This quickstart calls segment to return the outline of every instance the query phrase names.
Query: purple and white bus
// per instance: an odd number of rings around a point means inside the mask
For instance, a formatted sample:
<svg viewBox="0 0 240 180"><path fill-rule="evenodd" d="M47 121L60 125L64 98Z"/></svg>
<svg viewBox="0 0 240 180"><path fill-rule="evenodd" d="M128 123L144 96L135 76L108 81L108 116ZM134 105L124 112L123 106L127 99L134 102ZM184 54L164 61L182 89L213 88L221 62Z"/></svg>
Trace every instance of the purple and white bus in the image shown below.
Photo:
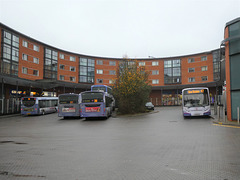
<svg viewBox="0 0 240 180"><path fill-rule="evenodd" d="M183 115L184 117L189 116L207 116L211 115L210 101L209 90L208 88L204 87L197 87L195 88L187 88L182 90L182 107Z"/></svg>
<svg viewBox="0 0 240 180"><path fill-rule="evenodd" d="M86 91L81 93L80 92L81 98L80 110L81 112L81 117L89 118L90 117L101 117L108 118L112 113L114 102L113 96L106 92L100 91Z"/></svg>
<svg viewBox="0 0 240 180"><path fill-rule="evenodd" d="M66 117L80 117L80 105L81 101L80 94L70 93L64 93L66 94L61 94L59 95L58 106L58 116L61 117L65 118Z"/></svg>

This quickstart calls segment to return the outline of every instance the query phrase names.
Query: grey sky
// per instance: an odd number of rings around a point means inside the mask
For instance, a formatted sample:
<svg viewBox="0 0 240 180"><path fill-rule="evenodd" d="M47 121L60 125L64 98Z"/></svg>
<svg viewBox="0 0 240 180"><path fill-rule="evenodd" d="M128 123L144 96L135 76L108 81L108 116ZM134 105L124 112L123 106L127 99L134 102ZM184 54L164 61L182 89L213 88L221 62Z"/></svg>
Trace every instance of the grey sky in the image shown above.
<svg viewBox="0 0 240 180"><path fill-rule="evenodd" d="M4 24L14 29L35 39L58 48L72 52L88 55L107 57L122 57L126 54L132 58L148 58L148 56L161 57L165 57L192 54L212 50L218 48L224 36L224 28L226 23L240 16L240 0L0 0L0 21Z"/></svg>

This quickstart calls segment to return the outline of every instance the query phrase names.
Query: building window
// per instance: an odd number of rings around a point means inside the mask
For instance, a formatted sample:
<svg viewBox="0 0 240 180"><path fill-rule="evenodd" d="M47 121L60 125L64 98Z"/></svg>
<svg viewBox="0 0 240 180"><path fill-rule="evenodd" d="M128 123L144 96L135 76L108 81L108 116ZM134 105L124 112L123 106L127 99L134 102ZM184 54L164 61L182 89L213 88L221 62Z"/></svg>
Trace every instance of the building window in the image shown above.
<svg viewBox="0 0 240 180"><path fill-rule="evenodd" d="M71 77L70 75L70 81L75 82L75 77Z"/></svg>
<svg viewBox="0 0 240 180"><path fill-rule="evenodd" d="M188 79L188 82L195 82L195 77L192 77Z"/></svg>
<svg viewBox="0 0 240 180"><path fill-rule="evenodd" d="M152 64L152 66L158 66L159 65L158 61L153 61Z"/></svg>
<svg viewBox="0 0 240 180"><path fill-rule="evenodd" d="M103 61L101 60L97 60L97 65L103 65Z"/></svg>
<svg viewBox="0 0 240 180"><path fill-rule="evenodd" d="M139 62L139 66L145 66L145 62Z"/></svg>
<svg viewBox="0 0 240 180"><path fill-rule="evenodd" d="M109 61L109 65L112 66L116 66L116 62L114 61Z"/></svg>
<svg viewBox="0 0 240 180"><path fill-rule="evenodd" d="M192 63L196 61L195 60L194 58L189 58L188 61L188 63Z"/></svg>
<svg viewBox="0 0 240 180"><path fill-rule="evenodd" d="M208 80L208 76L203 76L201 77L202 81L207 81Z"/></svg>
<svg viewBox="0 0 240 180"><path fill-rule="evenodd" d="M97 69L97 74L103 74L103 70Z"/></svg>
<svg viewBox="0 0 240 180"><path fill-rule="evenodd" d="M33 59L33 63L38 64L39 64L39 59L35 57Z"/></svg>
<svg viewBox="0 0 240 180"><path fill-rule="evenodd" d="M28 55L24 54L22 54L22 59L27 61L28 59Z"/></svg>
<svg viewBox="0 0 240 180"><path fill-rule="evenodd" d="M109 73L111 75L115 75L116 73L116 71L114 70L110 70Z"/></svg>
<svg viewBox="0 0 240 180"><path fill-rule="evenodd" d="M84 58L80 58L79 67L79 82L83 82L94 83L95 75L95 60Z"/></svg>
<svg viewBox="0 0 240 180"><path fill-rule="evenodd" d="M35 45L33 45L33 50L39 52L39 46Z"/></svg>
<svg viewBox="0 0 240 180"><path fill-rule="evenodd" d="M167 84L172 84L181 83L181 60L179 59L175 59L177 60L168 60L164 61L164 83Z"/></svg>
<svg viewBox="0 0 240 180"><path fill-rule="evenodd" d="M208 69L208 67L206 66L202 66L201 69L203 71L207 71Z"/></svg>
<svg viewBox="0 0 240 180"><path fill-rule="evenodd" d="M58 52L47 48L45 48L45 53L44 70L44 78L49 79L53 79L57 80L57 76L58 72L57 73L58 67Z"/></svg>
<svg viewBox="0 0 240 180"><path fill-rule="evenodd" d="M24 40L22 42L22 46L26 47L27 49L28 47L28 42Z"/></svg>
<svg viewBox="0 0 240 180"><path fill-rule="evenodd" d="M153 80L152 79L152 84L159 84L159 80L157 79Z"/></svg>
<svg viewBox="0 0 240 180"><path fill-rule="evenodd" d="M59 79L62 80L64 80L64 76L62 75L60 75Z"/></svg>
<svg viewBox="0 0 240 180"><path fill-rule="evenodd" d="M65 59L64 54L60 54L59 57L60 55L60 59L64 59L64 57Z"/></svg>
<svg viewBox="0 0 240 180"><path fill-rule="evenodd" d="M109 80L109 84L114 84L114 81L113 80Z"/></svg>
<svg viewBox="0 0 240 180"><path fill-rule="evenodd" d="M74 61L75 62L76 61L75 58L76 57L70 56L70 61Z"/></svg>
<svg viewBox="0 0 240 180"><path fill-rule="evenodd" d="M24 74L28 74L28 68L24 67L22 67L22 73Z"/></svg>
<svg viewBox="0 0 240 180"><path fill-rule="evenodd" d="M76 68L71 66L70 68L70 72L71 71L75 72L76 70Z"/></svg>
<svg viewBox="0 0 240 180"><path fill-rule="evenodd" d="M159 73L159 71L157 70L152 70L152 75L158 75Z"/></svg>
<svg viewBox="0 0 240 180"><path fill-rule="evenodd" d="M65 69L65 65L60 64L59 67L62 71L63 70Z"/></svg>
<svg viewBox="0 0 240 180"><path fill-rule="evenodd" d="M188 68L188 72L191 73L191 72L195 72L195 68Z"/></svg>
<svg viewBox="0 0 240 180"><path fill-rule="evenodd" d="M207 56L202 56L201 59L201 61L206 61L207 60Z"/></svg>
<svg viewBox="0 0 240 180"><path fill-rule="evenodd" d="M37 70L33 70L33 75L35 76L39 76L39 71Z"/></svg>
<svg viewBox="0 0 240 180"><path fill-rule="evenodd" d="M103 79L97 79L97 83L103 83Z"/></svg>

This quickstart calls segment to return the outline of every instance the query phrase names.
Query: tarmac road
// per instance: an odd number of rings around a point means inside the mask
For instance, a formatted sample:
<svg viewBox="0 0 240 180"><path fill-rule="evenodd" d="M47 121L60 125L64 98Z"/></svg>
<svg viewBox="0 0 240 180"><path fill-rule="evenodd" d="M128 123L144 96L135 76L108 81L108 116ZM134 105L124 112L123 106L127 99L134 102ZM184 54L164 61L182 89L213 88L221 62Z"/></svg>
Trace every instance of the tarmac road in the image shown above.
<svg viewBox="0 0 240 180"><path fill-rule="evenodd" d="M32 116L24 117L20 116L4 117L0 117L0 180L10 179L63 180L180 180L240 180L240 128L215 126L212 118L193 118L183 119L181 112L181 107L156 107L154 112L129 116L123 116L111 117L107 120L95 119L88 120L82 119L63 119L58 117L56 113L42 116Z"/></svg>

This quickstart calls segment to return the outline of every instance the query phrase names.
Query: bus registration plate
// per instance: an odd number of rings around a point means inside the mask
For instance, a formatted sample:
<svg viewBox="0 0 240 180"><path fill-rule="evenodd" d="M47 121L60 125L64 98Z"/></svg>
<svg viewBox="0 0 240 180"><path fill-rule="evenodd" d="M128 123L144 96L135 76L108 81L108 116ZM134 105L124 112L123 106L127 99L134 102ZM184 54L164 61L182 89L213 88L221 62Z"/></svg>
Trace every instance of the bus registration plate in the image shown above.
<svg viewBox="0 0 240 180"><path fill-rule="evenodd" d="M62 108L62 112L75 112L75 108Z"/></svg>
<svg viewBox="0 0 240 180"><path fill-rule="evenodd" d="M100 112L100 107L86 107L85 110L87 112Z"/></svg>

